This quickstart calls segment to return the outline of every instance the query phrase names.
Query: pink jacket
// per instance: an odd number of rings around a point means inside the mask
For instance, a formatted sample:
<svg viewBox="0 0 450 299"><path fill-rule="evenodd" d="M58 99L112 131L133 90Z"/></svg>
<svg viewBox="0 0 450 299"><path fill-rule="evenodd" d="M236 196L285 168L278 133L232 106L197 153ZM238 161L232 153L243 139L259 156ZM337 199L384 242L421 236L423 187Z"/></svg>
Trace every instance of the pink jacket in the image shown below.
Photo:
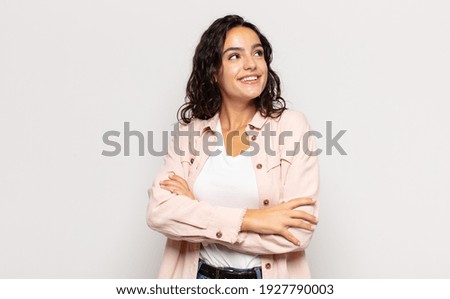
<svg viewBox="0 0 450 299"><path fill-rule="evenodd" d="M208 140L210 145L217 139L213 131L219 119L218 113L209 120L195 120L189 125L179 125L179 130L186 135L190 125L191 132L198 132L196 137L183 136L178 138L179 146L173 138L163 164L152 185L148 190L149 200L147 215L147 223L153 229L168 237L158 278L196 278L201 242L219 243L237 251L260 254L262 264L263 278L269 279L278 278L310 278L310 273L304 251L311 239L313 233L302 229L289 229L301 242L300 246L295 245L278 235L262 235L250 232L241 232L240 228L246 209L212 206L206 202L200 202L181 195L173 194L159 187L159 181L166 179L171 171L185 178L191 190L203 166L208 158L208 154L202 149ZM294 198L303 197L317 198L319 190L319 169L317 156L304 154L303 136L310 128L305 116L299 112L287 110L277 119L263 117L257 112L254 116L247 131L249 135L257 135L253 138L255 153L251 159L255 170L261 208L269 207ZM318 200L315 205L298 208L318 217ZM315 150L315 144L313 138L308 138L309 150ZM272 136L263 135L265 125L269 125ZM279 137L282 131L285 136L283 143ZM210 146L209 151L215 151L214 146ZM269 145L272 152L265 150ZM291 154L295 149L299 151L295 154ZM179 147L184 153L177 151Z"/></svg>

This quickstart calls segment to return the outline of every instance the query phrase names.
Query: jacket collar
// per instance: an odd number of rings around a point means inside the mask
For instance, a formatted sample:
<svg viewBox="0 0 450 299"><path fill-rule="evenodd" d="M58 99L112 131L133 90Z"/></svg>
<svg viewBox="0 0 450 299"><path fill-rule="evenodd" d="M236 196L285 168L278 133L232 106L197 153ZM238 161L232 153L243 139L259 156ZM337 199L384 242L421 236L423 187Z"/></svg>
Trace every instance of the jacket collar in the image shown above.
<svg viewBox="0 0 450 299"><path fill-rule="evenodd" d="M202 134L207 131L217 132L215 130L217 126L217 122L219 121L219 112L217 112L212 118L203 121L200 128ZM261 115L259 111L256 111L256 112L252 119L249 123L250 127L251 130L256 129L260 130L264 125L267 122L268 118Z"/></svg>

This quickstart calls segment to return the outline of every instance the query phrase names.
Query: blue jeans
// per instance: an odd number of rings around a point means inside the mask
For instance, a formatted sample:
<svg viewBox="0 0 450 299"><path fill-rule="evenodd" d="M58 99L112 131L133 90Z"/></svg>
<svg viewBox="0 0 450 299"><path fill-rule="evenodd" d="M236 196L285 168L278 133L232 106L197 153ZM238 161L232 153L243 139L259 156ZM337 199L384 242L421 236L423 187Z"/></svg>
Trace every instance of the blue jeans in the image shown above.
<svg viewBox="0 0 450 299"><path fill-rule="evenodd" d="M197 279L210 279L210 278L200 273L199 272L201 265L205 262L201 260L199 260L198 265ZM246 269L238 269L230 267L225 267L222 269L231 269L236 272L244 272L248 270ZM262 279L262 274L260 269L257 269L256 274L257 278L255 279Z"/></svg>

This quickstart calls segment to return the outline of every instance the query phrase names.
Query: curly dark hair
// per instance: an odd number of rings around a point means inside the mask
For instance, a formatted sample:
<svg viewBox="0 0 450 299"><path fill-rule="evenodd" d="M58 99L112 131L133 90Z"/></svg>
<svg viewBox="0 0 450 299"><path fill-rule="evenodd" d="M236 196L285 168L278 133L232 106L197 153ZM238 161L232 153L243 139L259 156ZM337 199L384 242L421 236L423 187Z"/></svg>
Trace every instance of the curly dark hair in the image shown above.
<svg viewBox="0 0 450 299"><path fill-rule="evenodd" d="M220 68L222 63L222 52L227 32L234 27L242 26L252 29L258 36L264 49L264 58L266 62L268 70L268 76L266 85L259 97L253 99L254 104L262 116L275 118L279 116L287 109L285 100L281 97L280 80L277 74L271 69L270 65L272 61L272 48L266 37L260 32L256 26L246 21L241 17L237 15L228 15L215 21L203 34L198 45L197 45L193 59L193 69L187 84L185 103L177 110L177 119L182 120L185 124L190 123L193 118L204 119L208 119L214 116L219 110L221 106L222 100L218 84L214 81L214 76Z"/></svg>

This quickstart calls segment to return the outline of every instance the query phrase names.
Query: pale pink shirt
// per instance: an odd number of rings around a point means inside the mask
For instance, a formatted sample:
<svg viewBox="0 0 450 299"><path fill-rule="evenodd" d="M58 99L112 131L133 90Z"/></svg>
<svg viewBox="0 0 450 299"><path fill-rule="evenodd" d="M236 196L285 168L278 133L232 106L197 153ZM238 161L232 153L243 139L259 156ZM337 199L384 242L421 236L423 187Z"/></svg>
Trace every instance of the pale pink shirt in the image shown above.
<svg viewBox="0 0 450 299"><path fill-rule="evenodd" d="M147 223L153 229L168 237L158 278L196 278L201 242L212 242L221 244L233 250L260 255L264 279L284 278L310 278L310 273L305 254L305 250L311 240L312 232L301 229L289 229L302 243L298 246L278 235L262 235L251 232L242 232L240 229L246 208L227 208L193 200L186 196L173 194L159 187L159 181L166 179L171 171L186 179L191 190L209 155L203 148L207 148L211 151L215 151L215 146L206 146L206 143L213 144L217 140L214 129L220 117L218 113L208 120L195 119L188 125L179 125L179 129L183 136L173 139L164 158L164 163L157 175L152 186L148 189L149 199L147 214ZM319 169L317 156L308 154L307 150L315 151L315 141L305 133L310 132L310 127L305 116L300 112L285 110L281 116L275 119L261 116L259 112L255 114L247 129L248 134L255 137L251 138L253 148L252 163L255 170L258 188L260 208L266 208L296 198L303 197L316 198L316 204L297 208L318 217ZM303 145L305 140L310 147Z"/></svg>

